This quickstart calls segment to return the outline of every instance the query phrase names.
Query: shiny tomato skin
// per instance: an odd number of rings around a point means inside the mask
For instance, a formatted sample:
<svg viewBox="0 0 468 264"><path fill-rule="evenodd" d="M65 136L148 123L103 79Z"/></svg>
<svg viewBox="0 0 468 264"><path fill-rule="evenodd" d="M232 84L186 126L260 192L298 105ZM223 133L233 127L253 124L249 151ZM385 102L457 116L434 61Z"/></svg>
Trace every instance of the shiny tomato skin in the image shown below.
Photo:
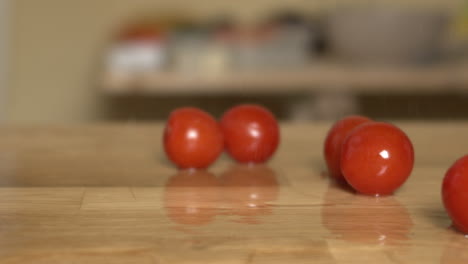
<svg viewBox="0 0 468 264"><path fill-rule="evenodd" d="M468 234L468 154L454 163L445 174L442 187L442 199L447 212L452 220L454 227L464 234Z"/></svg>
<svg viewBox="0 0 468 264"><path fill-rule="evenodd" d="M280 141L280 131L278 123L276 119L272 113L263 107L256 105L241 105L233 108L225 113L221 120L221 125L225 140L225 147L227 152L232 158L241 163L263 163L270 159L277 149Z"/></svg>
<svg viewBox="0 0 468 264"><path fill-rule="evenodd" d="M324 146L324 154L325 160L327 164L329 175L331 177L339 182L346 182L342 174L340 164L341 155L341 151L342 145L345 139L352 130L362 124L373 121L366 117L355 115L349 116L337 121L329 131L326 138Z"/></svg>
<svg viewBox="0 0 468 264"><path fill-rule="evenodd" d="M211 116L207 113L199 109L187 107L176 110L170 114L164 133L163 141L165 153L169 159L181 169L186 169L190 168L199 169L207 168L218 159L223 150L223 136L218 122Z"/></svg>
<svg viewBox="0 0 468 264"><path fill-rule="evenodd" d="M342 172L346 180L357 192L368 195L389 195L401 187L411 174L414 163L414 152L412 144L410 140L404 132L397 127L391 124L378 122L370 122L362 125L353 130L345 140L342 147L341 164Z"/></svg>

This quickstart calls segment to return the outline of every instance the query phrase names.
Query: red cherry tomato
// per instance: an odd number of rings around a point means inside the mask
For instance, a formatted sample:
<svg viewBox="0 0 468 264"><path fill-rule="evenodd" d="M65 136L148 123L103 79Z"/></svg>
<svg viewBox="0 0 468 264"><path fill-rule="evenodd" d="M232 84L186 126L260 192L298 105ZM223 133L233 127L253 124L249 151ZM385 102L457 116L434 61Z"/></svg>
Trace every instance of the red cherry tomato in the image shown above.
<svg viewBox="0 0 468 264"><path fill-rule="evenodd" d="M468 154L454 163L450 169L446 172L444 180L443 179L442 194L443 202L448 213L453 222L454 227L464 234L468 234Z"/></svg>
<svg viewBox="0 0 468 264"><path fill-rule="evenodd" d="M340 182L344 182L345 180L342 174L340 164L341 154L341 150L343 142L348 135L350 131L358 126L367 122L373 121L363 116L350 116L336 122L329 132L325 141L324 150L324 154L330 176L336 180Z"/></svg>
<svg viewBox="0 0 468 264"><path fill-rule="evenodd" d="M205 112L195 108L182 108L171 113L165 129L163 141L164 141L164 148L168 158L181 169L194 168L199 169L207 167L217 160L223 150L223 136L219 125L215 119Z"/></svg>
<svg viewBox="0 0 468 264"><path fill-rule="evenodd" d="M275 152L279 144L280 133L278 124L273 114L263 107L255 105L243 105L232 108L225 113L221 121L221 125L225 139L225 147L230 156L239 162L244 163L259 163L266 162Z"/></svg>
<svg viewBox="0 0 468 264"><path fill-rule="evenodd" d="M377 122L371 122L360 126L353 130L345 140L342 147L341 164L342 172L347 182L357 191L363 194L372 195L387 195L391 194L405 182L411 173L414 163L414 153L412 143L405 133L395 126L390 124Z"/></svg>

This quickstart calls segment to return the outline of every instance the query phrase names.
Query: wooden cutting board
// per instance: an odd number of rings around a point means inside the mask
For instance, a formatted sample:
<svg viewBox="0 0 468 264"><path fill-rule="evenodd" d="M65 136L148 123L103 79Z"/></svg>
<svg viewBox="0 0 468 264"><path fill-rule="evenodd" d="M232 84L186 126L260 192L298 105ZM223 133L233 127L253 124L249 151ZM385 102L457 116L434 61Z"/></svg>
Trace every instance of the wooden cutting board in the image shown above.
<svg viewBox="0 0 468 264"><path fill-rule="evenodd" d="M468 263L468 239L450 228L450 222L442 206L440 192L442 179L446 170L455 160L468 152L468 123L447 122L443 123L398 123L413 141L416 153L416 166L410 179L394 196L378 198L356 195L329 182L324 171L322 145L330 123L300 124L283 124L281 149L268 165L252 167L240 166L223 156L210 171L194 173L178 172L165 158L161 147L162 124L133 124L81 126L6 127L0 128L0 263L220 263L443 263Z"/></svg>

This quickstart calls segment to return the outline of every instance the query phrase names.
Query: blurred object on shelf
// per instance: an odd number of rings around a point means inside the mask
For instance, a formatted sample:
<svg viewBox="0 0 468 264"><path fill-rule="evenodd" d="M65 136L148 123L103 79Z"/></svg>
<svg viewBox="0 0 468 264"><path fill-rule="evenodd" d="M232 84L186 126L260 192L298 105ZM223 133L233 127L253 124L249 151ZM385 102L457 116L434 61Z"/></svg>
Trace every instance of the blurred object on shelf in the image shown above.
<svg viewBox="0 0 468 264"><path fill-rule="evenodd" d="M309 62L324 50L323 25L321 17L311 17L297 13L293 11L286 11L277 14L273 17L273 21L278 24L280 29L278 39L283 42L286 42L287 50L292 52L291 57L296 60L301 62L297 64L303 64Z"/></svg>
<svg viewBox="0 0 468 264"><path fill-rule="evenodd" d="M451 52L451 59L458 60L468 60L468 0L465 0L462 8L460 8L454 17L452 26L450 34L450 46L449 48Z"/></svg>
<svg viewBox="0 0 468 264"><path fill-rule="evenodd" d="M316 45L311 44L315 41L318 30L309 23L302 15L291 12L284 12L278 14L261 24L248 28L240 28L235 34L237 35L235 45L234 64L236 70L245 70L249 71L262 70L292 70L306 66L316 56L317 52Z"/></svg>
<svg viewBox="0 0 468 264"><path fill-rule="evenodd" d="M277 31L275 37L275 41L272 43L274 47L271 57L275 58L278 68L290 69L296 67L305 67L316 55L316 51L313 44L316 39L319 31L301 15L293 12L285 12L279 14L273 19L272 23L277 25Z"/></svg>
<svg viewBox="0 0 468 264"><path fill-rule="evenodd" d="M233 45L234 49L233 60L233 66L235 70L242 71L252 71L266 69L276 66L273 59L270 54L274 54L272 42L274 41L276 28L275 25L259 25L259 26L240 28L236 28L233 33L234 35L234 41Z"/></svg>
<svg viewBox="0 0 468 264"><path fill-rule="evenodd" d="M206 45L207 40L206 33L202 30L195 26L191 25L183 28L178 28L176 32L171 32L171 38L170 57L172 58L170 67L172 71L183 73L199 73L201 66L201 58L203 55L203 51Z"/></svg>
<svg viewBox="0 0 468 264"><path fill-rule="evenodd" d="M153 72L154 71L161 70L165 65L167 57L167 33L162 29L150 24L134 24L122 30L118 35L115 41L110 48L110 51L107 58L107 66L109 71L120 74Z"/></svg>
<svg viewBox="0 0 468 264"><path fill-rule="evenodd" d="M468 38L468 0L465 0L464 6L463 7L455 17L455 34L460 37L465 39Z"/></svg>
<svg viewBox="0 0 468 264"><path fill-rule="evenodd" d="M421 64L435 62L440 58L443 43L448 27L448 16L441 11L425 9L415 9L384 5L362 7L342 8L333 11L329 16L327 25L328 35L332 51L338 58L352 62L376 64Z"/></svg>
<svg viewBox="0 0 468 264"><path fill-rule="evenodd" d="M119 36L111 46L106 71L124 76L133 75L137 73L157 73L165 71L189 75L199 75L215 77L226 72L241 71L276 70L302 68L317 54L317 46L314 42L317 37L318 23L312 23L303 16L290 12L279 14L263 22L247 26L234 23L226 16L203 23L188 19L173 19L169 21L165 19L152 19L150 23L134 23L124 28Z"/></svg>
<svg viewBox="0 0 468 264"><path fill-rule="evenodd" d="M223 31L230 26L224 22L215 22L210 25L204 27L196 24L192 24L188 27L173 28L172 33L170 54L172 58L170 69L175 72L191 75L205 74L206 75L216 75L222 73L229 68L230 60L230 48L227 43L222 37Z"/></svg>
<svg viewBox="0 0 468 264"><path fill-rule="evenodd" d="M210 36L209 42L207 43L205 51L201 59L203 63L202 64L205 73L213 75L222 74L228 70L232 67L232 63L230 58L232 57L232 47L222 39L218 39L215 34L214 36Z"/></svg>

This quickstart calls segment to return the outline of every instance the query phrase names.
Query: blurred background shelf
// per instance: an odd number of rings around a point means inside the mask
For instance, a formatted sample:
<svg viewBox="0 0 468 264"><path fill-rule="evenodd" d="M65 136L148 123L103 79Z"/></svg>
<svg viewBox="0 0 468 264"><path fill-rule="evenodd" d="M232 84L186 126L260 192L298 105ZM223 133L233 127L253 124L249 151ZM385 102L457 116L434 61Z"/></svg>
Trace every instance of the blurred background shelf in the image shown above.
<svg viewBox="0 0 468 264"><path fill-rule="evenodd" d="M210 0L170 1L151 0L73 1L47 0L41 1L15 0L6 22L9 34L4 41L8 48L7 64L8 86L4 98L5 123L56 123L165 120L173 109L189 105L199 107L216 116L235 104L246 103L262 104L283 120L334 120L346 114L363 114L375 119L468 119L468 0L326 1L281 1L277 0L245 1Z"/></svg>
<svg viewBox="0 0 468 264"><path fill-rule="evenodd" d="M192 94L196 95L213 94L227 95L232 94L261 94L266 93L270 94L324 92L377 93L436 93L445 92L464 93L468 92L468 63L453 65L439 65L419 67L403 66L362 67L333 63L318 63L301 69L291 71L283 70L267 71L249 71L225 73L213 75L194 75L171 72L147 73L122 75L109 73L105 74L102 81L102 88L105 93L111 95L165 95Z"/></svg>

